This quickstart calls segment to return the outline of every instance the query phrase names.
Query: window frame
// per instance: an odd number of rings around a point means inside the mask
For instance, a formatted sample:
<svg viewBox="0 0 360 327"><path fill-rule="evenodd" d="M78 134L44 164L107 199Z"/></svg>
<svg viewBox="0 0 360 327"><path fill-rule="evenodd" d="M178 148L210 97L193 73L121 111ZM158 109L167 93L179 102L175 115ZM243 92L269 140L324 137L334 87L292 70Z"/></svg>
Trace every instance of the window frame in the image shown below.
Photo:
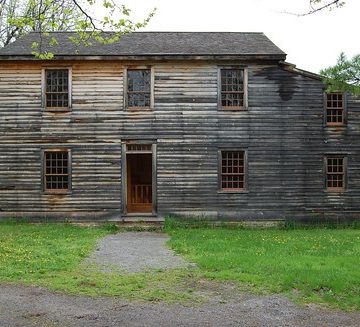
<svg viewBox="0 0 360 327"><path fill-rule="evenodd" d="M134 111L149 110L153 110L154 108L154 89L155 79L154 75L155 75L153 66L128 66L124 68L123 75L123 90L124 108L125 110ZM145 107L139 106L133 106L129 107L128 102L128 70L150 70L150 106L143 106Z"/></svg>
<svg viewBox="0 0 360 327"><path fill-rule="evenodd" d="M248 193L248 150L245 148L227 148L225 147L218 150L218 192L221 193ZM243 152L244 164L244 186L243 188L235 189L226 189L222 188L222 153L225 152Z"/></svg>
<svg viewBox="0 0 360 327"><path fill-rule="evenodd" d="M248 67L239 65L221 65L223 66L218 66L218 76L217 80L218 84L218 108L219 110L228 111L247 111L248 109ZM243 99L243 106L233 106L229 107L225 106L222 106L222 88L221 71L223 70L243 70L243 86L244 90Z"/></svg>
<svg viewBox="0 0 360 327"><path fill-rule="evenodd" d="M66 112L71 111L72 105L72 67L70 66L43 66L42 69L41 73L42 103L42 107L45 111L50 112ZM67 70L68 72L68 106L66 107L47 107L46 88L46 71L48 70Z"/></svg>
<svg viewBox="0 0 360 327"><path fill-rule="evenodd" d="M345 92L325 92L324 95L324 125L327 127L339 127L347 125L347 105L346 107L347 101L347 96ZM332 108L327 106L327 96L331 94L341 94L342 96L342 109L339 110L342 110L342 121L341 123L337 122L328 122L327 119L328 118L327 111L329 109L340 109L338 108Z"/></svg>
<svg viewBox="0 0 360 327"><path fill-rule="evenodd" d="M348 158L347 154L331 153L329 153L324 155L324 173L325 171L324 177L325 191L327 192L338 193L342 193L346 191L347 190L348 166ZM329 157L331 159L343 159L343 174L342 172L343 178L343 187L328 187L328 175L332 173L328 173L328 161Z"/></svg>
<svg viewBox="0 0 360 327"><path fill-rule="evenodd" d="M42 186L42 190L44 194L71 194L72 192L72 154L71 149L67 148L44 148L46 149L42 149L41 153L42 175L41 182ZM68 154L68 188L66 189L47 189L46 186L46 165L45 154L48 152L67 152Z"/></svg>

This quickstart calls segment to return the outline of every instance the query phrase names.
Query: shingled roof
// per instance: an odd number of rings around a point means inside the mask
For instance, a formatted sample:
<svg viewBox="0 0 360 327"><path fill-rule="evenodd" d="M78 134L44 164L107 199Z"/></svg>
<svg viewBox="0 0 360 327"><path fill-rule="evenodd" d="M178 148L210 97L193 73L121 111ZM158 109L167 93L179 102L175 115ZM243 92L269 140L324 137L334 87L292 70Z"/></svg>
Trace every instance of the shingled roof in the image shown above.
<svg viewBox="0 0 360 327"><path fill-rule="evenodd" d="M48 37L55 37L59 45L50 46L46 40L42 43L44 44L43 50L51 52L55 54L57 58L78 57L91 56L110 57L117 56L121 57L156 56L231 56L242 57L255 56L261 58L284 60L287 55L262 33L246 32L139 32L123 35L119 41L114 43L104 45L95 41L92 46L76 45L68 37L77 35L72 32L52 32ZM35 32L32 32L0 50L0 59L13 59L24 57L28 59L33 58L31 46L33 42L39 42L40 34ZM43 34L42 38L47 38Z"/></svg>

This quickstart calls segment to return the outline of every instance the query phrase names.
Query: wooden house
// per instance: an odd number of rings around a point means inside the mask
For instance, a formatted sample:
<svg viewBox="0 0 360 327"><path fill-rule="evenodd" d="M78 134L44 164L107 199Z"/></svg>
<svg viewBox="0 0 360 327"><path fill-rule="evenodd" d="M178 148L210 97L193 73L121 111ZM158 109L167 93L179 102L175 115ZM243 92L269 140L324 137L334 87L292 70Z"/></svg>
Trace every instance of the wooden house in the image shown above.
<svg viewBox="0 0 360 327"><path fill-rule="evenodd" d="M0 218L27 217L31 219L109 220L126 221L137 219L158 221L168 214L224 220L266 220L289 219L307 220L338 219L358 219L360 212L360 101L341 93L325 94L323 84L319 76L299 69L285 62L286 55L262 33L139 32L123 36L119 42L105 45L79 46L70 41L71 33L53 33L58 43L51 46L46 41L43 46L56 55L54 60L37 60L32 53L32 44L39 41L39 34L31 33L0 50Z"/></svg>

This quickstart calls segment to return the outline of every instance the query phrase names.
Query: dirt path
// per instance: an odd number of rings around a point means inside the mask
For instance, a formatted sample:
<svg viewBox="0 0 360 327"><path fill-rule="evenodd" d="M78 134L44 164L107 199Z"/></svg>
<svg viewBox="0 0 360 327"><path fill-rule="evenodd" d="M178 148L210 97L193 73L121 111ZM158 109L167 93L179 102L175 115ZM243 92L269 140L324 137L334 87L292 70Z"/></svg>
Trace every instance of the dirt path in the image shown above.
<svg viewBox="0 0 360 327"><path fill-rule="evenodd" d="M177 255L171 250L166 247L165 242L169 240L169 236L163 233L147 232L125 232L107 236L98 242L97 249L87 260L88 263L95 263L104 271L124 271L132 273L136 272L145 271L151 269L168 269L192 266L183 259L183 258Z"/></svg>
<svg viewBox="0 0 360 327"><path fill-rule="evenodd" d="M66 327L79 326L83 327L128 326L218 326L293 326L342 326L346 327L359 326L360 313L350 313L322 310L308 307L300 308L291 303L288 299L277 296L250 296L241 295L226 302L215 297L205 304L196 304L182 305L176 304L131 302L115 298L95 298L57 294L40 288L4 285L0 285L0 327L6 327L18 326L25 327L39 326L44 327L57 326Z"/></svg>

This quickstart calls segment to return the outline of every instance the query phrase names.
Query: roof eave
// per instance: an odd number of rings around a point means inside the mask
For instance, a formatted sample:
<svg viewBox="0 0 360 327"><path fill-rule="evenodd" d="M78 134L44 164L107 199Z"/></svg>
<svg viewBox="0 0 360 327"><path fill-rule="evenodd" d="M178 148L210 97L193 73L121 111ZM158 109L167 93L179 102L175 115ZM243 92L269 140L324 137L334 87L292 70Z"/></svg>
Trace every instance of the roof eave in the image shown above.
<svg viewBox="0 0 360 327"><path fill-rule="evenodd" d="M295 64L289 63L284 61L280 61L280 63L285 70L301 75L315 79L321 81L323 81L323 76L315 73L304 70L303 69L297 68Z"/></svg>
<svg viewBox="0 0 360 327"><path fill-rule="evenodd" d="M160 60L243 60L248 61L252 60L281 61L286 59L286 54L228 54L224 55L220 54L200 54L196 55L176 54L145 54L143 55L56 55L53 60L94 60L92 61L101 60L132 60L136 61L151 60L155 61ZM33 55L0 55L0 61L42 61Z"/></svg>

